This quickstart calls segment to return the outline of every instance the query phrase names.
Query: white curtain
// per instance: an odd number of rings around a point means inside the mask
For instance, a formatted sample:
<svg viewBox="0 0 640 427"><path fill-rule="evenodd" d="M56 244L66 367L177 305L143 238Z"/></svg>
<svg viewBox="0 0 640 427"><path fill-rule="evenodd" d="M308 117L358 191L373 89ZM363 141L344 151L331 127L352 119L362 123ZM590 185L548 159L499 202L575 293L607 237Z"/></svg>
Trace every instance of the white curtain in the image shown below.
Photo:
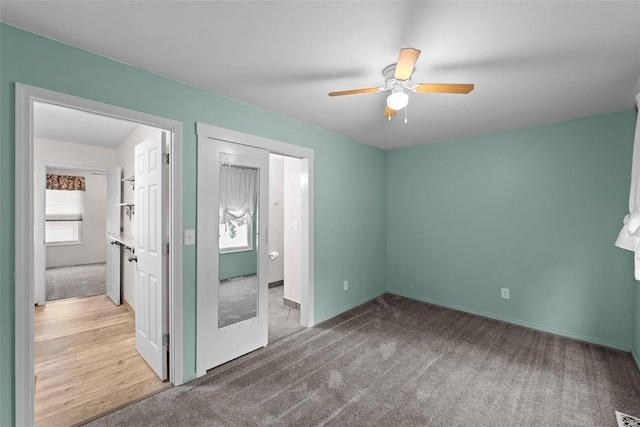
<svg viewBox="0 0 640 427"><path fill-rule="evenodd" d="M624 217L624 225L615 243L618 247L635 252L634 261L634 274L636 280L640 280L640 120L636 119L636 126L633 151L631 182L629 204L629 214ZM640 92L636 97L637 103L640 104Z"/></svg>
<svg viewBox="0 0 640 427"><path fill-rule="evenodd" d="M253 216L255 208L257 184L257 169L243 168L221 165L220 170L220 201L219 214L220 224L224 224L229 220L233 220L239 224L243 224L247 220L248 216Z"/></svg>

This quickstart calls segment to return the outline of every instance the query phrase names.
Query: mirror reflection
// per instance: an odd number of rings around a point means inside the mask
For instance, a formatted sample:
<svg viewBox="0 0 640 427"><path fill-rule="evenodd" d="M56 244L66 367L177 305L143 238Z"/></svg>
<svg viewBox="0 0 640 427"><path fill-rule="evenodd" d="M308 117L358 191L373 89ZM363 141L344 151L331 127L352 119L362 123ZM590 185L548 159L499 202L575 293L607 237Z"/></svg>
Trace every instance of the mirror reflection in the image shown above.
<svg viewBox="0 0 640 427"><path fill-rule="evenodd" d="M229 164L220 164L219 242L219 287L218 310L218 327L222 328L257 316L258 296L257 259L257 206L259 183L258 169L254 168Z"/></svg>

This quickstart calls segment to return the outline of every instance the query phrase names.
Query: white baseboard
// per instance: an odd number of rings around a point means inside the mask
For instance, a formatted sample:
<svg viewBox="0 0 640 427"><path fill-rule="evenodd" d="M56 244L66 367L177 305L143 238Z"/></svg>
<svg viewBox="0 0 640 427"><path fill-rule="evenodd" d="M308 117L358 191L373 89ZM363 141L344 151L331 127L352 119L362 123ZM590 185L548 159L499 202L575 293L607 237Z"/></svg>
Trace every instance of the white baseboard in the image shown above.
<svg viewBox="0 0 640 427"><path fill-rule="evenodd" d="M364 298L358 301L331 313L323 318L316 318L315 325L319 325L321 323L339 315L356 307L370 301L375 299L387 293L388 291L384 290L374 294L370 296Z"/></svg>
<svg viewBox="0 0 640 427"><path fill-rule="evenodd" d="M638 354L632 348L631 353L631 354L637 366L639 371L640 371L640 357L638 357Z"/></svg>
<svg viewBox="0 0 640 427"><path fill-rule="evenodd" d="M627 352L632 351L629 346L580 334L570 332L520 320L498 315L453 304L450 304L400 291L396 290L390 289L388 293L397 295L436 305L493 319L553 334L610 348ZM639 361L636 358L636 363Z"/></svg>
<svg viewBox="0 0 640 427"><path fill-rule="evenodd" d="M183 384L191 381L196 379L197 377L196 373L194 372L188 375L185 375L183 379Z"/></svg>

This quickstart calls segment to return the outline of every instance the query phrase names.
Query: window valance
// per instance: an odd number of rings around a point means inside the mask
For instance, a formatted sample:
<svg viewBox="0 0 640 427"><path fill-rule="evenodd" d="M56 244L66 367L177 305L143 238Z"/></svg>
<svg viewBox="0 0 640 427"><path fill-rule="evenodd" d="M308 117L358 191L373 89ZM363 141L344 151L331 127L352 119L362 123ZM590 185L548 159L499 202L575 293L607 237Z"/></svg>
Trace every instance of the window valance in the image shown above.
<svg viewBox="0 0 640 427"><path fill-rule="evenodd" d="M85 181L85 177L81 176L58 175L54 174L46 174L46 190L67 190L86 191Z"/></svg>

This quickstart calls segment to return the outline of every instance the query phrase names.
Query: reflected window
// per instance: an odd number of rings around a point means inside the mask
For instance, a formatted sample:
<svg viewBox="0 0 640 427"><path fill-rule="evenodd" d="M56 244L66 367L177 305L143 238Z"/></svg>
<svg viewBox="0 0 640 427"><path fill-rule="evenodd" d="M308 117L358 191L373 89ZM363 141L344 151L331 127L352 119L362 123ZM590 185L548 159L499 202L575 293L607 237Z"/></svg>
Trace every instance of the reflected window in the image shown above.
<svg viewBox="0 0 640 427"><path fill-rule="evenodd" d="M219 232L219 247L220 253L224 253L253 250L254 223L253 219L255 215L257 194L258 169L224 164L220 166L220 181Z"/></svg>
<svg viewBox="0 0 640 427"><path fill-rule="evenodd" d="M251 236L252 226L251 216L246 214L245 218L238 219L228 218L223 223L219 224L219 248L222 253L237 251L249 250L253 249Z"/></svg>

